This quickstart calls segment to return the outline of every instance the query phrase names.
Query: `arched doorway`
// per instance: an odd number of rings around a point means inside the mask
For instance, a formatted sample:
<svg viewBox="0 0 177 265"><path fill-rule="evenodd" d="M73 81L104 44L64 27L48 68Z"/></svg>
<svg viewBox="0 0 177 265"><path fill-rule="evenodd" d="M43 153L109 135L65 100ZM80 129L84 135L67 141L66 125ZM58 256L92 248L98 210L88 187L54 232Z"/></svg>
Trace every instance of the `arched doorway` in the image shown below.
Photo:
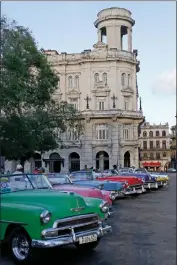
<svg viewBox="0 0 177 265"><path fill-rule="evenodd" d="M97 153L96 156L96 168L103 170L109 169L109 157L108 153L104 151L101 151Z"/></svg>
<svg viewBox="0 0 177 265"><path fill-rule="evenodd" d="M124 167L130 167L130 153L128 150L126 153L125 151L124 158Z"/></svg>
<svg viewBox="0 0 177 265"><path fill-rule="evenodd" d="M34 164L34 168L38 168L42 167L42 162L41 155L39 153L35 153L33 156Z"/></svg>
<svg viewBox="0 0 177 265"><path fill-rule="evenodd" d="M69 157L69 169L71 172L75 171L79 171L80 169L80 157L78 153L74 152L70 154Z"/></svg>
<svg viewBox="0 0 177 265"><path fill-rule="evenodd" d="M60 173L61 169L61 160L62 160L61 156L57 153L52 153L49 157L50 162L49 165L50 170L51 174L52 172L56 173Z"/></svg>

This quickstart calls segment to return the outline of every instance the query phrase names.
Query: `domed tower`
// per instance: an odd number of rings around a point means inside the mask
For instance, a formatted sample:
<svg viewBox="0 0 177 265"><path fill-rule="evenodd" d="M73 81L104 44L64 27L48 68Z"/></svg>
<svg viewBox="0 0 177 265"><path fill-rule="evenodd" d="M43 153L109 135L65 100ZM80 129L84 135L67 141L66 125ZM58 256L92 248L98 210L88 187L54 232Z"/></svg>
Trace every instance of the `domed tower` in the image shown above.
<svg viewBox="0 0 177 265"><path fill-rule="evenodd" d="M112 49L123 50L123 36L127 34L127 39L128 43L127 47L129 52L132 52L132 28L135 23L135 22L131 17L131 13L129 10L122 8L113 7L111 8L104 9L98 13L97 17L98 17L94 24L95 26L98 30L98 42L102 42L103 40L103 36L107 36L107 43L108 49Z"/></svg>

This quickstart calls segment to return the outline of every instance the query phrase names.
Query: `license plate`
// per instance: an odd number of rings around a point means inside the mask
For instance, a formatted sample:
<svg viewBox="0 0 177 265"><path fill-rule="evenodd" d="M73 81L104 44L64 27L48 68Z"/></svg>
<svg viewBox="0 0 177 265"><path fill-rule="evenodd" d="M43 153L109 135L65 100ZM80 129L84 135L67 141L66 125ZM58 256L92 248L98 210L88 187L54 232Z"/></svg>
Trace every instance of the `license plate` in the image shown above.
<svg viewBox="0 0 177 265"><path fill-rule="evenodd" d="M97 234L95 234L87 236L79 237L79 244L84 244L92 242L97 241Z"/></svg>

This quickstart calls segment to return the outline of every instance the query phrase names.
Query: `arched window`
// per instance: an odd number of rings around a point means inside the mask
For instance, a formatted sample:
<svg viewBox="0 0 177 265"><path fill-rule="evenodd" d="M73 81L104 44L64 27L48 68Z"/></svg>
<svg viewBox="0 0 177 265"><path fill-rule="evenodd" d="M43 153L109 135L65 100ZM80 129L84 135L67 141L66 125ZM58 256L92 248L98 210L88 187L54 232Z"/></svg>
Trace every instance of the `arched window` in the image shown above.
<svg viewBox="0 0 177 265"><path fill-rule="evenodd" d="M145 130L143 133L143 137L147 137L147 132Z"/></svg>
<svg viewBox="0 0 177 265"><path fill-rule="evenodd" d="M79 76L75 76L75 88L78 89L79 87Z"/></svg>
<svg viewBox="0 0 177 265"><path fill-rule="evenodd" d="M102 78L102 79L106 86L107 84L107 73L103 73Z"/></svg>
<svg viewBox="0 0 177 265"><path fill-rule="evenodd" d="M73 81L72 83L73 79L72 81L72 76L69 76L68 79L68 88L72 88L73 86Z"/></svg>
<svg viewBox="0 0 177 265"><path fill-rule="evenodd" d="M160 136L159 135L159 131L156 131L156 137Z"/></svg>
<svg viewBox="0 0 177 265"><path fill-rule="evenodd" d="M162 136L164 136L165 138L166 134L166 131L163 130L162 132Z"/></svg>
<svg viewBox="0 0 177 265"><path fill-rule="evenodd" d="M150 131L149 133L149 137L153 137L153 131Z"/></svg>
<svg viewBox="0 0 177 265"><path fill-rule="evenodd" d="M128 80L127 78L128 86L129 88L131 85L131 76L132 75L128 74Z"/></svg>
<svg viewBox="0 0 177 265"><path fill-rule="evenodd" d="M125 80L126 76L125 73L122 73L121 78L121 82L122 86L125 86Z"/></svg>
<svg viewBox="0 0 177 265"><path fill-rule="evenodd" d="M99 74L97 73L95 73L94 78L95 83L98 83L99 81Z"/></svg>

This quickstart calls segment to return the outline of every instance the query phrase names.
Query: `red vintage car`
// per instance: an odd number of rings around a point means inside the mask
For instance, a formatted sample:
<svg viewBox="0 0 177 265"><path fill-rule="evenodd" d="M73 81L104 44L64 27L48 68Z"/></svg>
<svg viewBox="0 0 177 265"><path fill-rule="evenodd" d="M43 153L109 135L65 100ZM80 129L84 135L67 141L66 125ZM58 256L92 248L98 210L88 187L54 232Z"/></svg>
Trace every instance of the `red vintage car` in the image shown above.
<svg viewBox="0 0 177 265"><path fill-rule="evenodd" d="M53 188L58 190L65 191L71 191L76 193L84 197L88 197L97 198L104 200L111 206L112 206L112 201L116 199L112 195L110 191L102 191L96 188L88 187L84 187L76 185L74 185L70 179L67 174L53 173L49 174L46 174L47 177Z"/></svg>
<svg viewBox="0 0 177 265"><path fill-rule="evenodd" d="M140 179L134 176L119 176L119 175L115 173L110 170L105 170L102 174L102 176L97 178L98 181L107 181L120 182L124 183L124 189L128 191L134 191L136 195L137 194L140 194L144 192L145 192L144 186L143 185L143 181Z"/></svg>

